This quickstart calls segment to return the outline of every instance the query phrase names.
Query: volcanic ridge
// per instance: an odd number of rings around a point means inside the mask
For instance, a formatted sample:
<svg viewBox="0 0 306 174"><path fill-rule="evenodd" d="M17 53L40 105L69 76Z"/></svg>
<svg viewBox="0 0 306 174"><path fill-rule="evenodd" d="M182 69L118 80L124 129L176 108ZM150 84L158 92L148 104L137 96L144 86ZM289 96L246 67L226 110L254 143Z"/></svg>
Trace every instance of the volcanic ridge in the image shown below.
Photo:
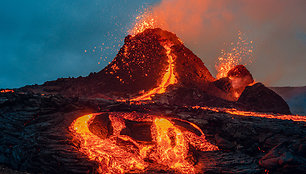
<svg viewBox="0 0 306 174"><path fill-rule="evenodd" d="M290 114L289 108L285 101L278 95L274 92L260 83L255 84L251 73L242 65L238 65L228 72L227 76L220 79L215 79L205 66L201 59L196 56L192 51L188 49L176 35L170 32L158 28L154 29L148 29L134 36L129 35L124 39L124 44L112 62L102 70L96 73L91 73L88 77L70 78L61 78L55 81L50 81L38 86L28 86L21 88L22 91L38 93L60 94L66 96L73 97L102 98L114 100L129 101L153 100L166 102L171 104L188 105L199 103L204 106L225 107L231 107L246 110L269 112L284 114Z"/></svg>

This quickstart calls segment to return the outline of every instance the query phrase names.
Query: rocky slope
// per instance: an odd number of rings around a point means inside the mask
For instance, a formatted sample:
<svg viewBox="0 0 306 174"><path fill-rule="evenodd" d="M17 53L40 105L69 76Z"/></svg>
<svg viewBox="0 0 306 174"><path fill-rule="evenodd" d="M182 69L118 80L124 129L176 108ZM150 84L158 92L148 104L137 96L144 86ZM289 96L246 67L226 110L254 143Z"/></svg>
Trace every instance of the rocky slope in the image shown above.
<svg viewBox="0 0 306 174"><path fill-rule="evenodd" d="M166 72L169 65L169 59L170 55L174 59L172 65L174 69L173 75L175 76L177 82L182 85L195 86L205 89L207 88L209 82L213 81L214 79L208 70L204 65L202 61L187 48L183 44L175 34L161 29L148 29L143 32L138 34L135 36L127 36L123 45L117 55L111 63L98 73L92 73L86 77L67 79L59 79L56 81L51 81L36 87L30 86L23 88L24 90L44 93L48 92L60 94L67 96L94 97L101 96L108 96L112 97L116 96L128 98L131 95L136 95L142 91L147 91L156 87L161 83L161 78Z"/></svg>
<svg viewBox="0 0 306 174"><path fill-rule="evenodd" d="M187 105L192 102L194 105L232 107L248 110L286 114L290 113L289 107L284 100L275 93L264 86L258 87L247 87L248 91L243 92L246 87L251 85L254 81L252 75L243 65L239 65L230 70L227 77L216 80L210 73L200 58L199 58L188 49L184 45L176 35L170 32L164 30L158 29L148 29L134 36L126 36L124 44L112 62L106 67L98 73L91 73L88 77L70 78L62 78L55 81L50 81L40 85L23 87L18 91L48 94L59 94L67 97L100 98L116 100L127 100L131 99L140 100L150 98L161 93L155 100L161 99L166 100L173 104ZM153 89L160 92L153 92L152 97L138 97ZM270 94L258 96L259 93ZM244 98L239 98L242 93ZM255 88L257 90L249 90Z"/></svg>
<svg viewBox="0 0 306 174"><path fill-rule="evenodd" d="M264 118L238 116L207 110L163 104L132 105L105 100L99 100L72 98L67 98L57 95L45 95L10 93L0 94L0 163L15 170L33 173L95 173L98 169L98 164L90 160L78 151L79 147L78 140L74 139L68 128L74 120L80 116L93 112L119 112L160 115L178 118L192 122L201 128L209 142L218 146L221 150L212 152L196 152L194 164L197 173L306 173L305 165L306 159L305 153L306 147L305 135L306 131L305 122L298 122ZM158 166L154 168L154 162L149 169L143 173L174 173L175 171Z"/></svg>
<svg viewBox="0 0 306 174"><path fill-rule="evenodd" d="M270 87L270 88L282 97L290 107L290 109L293 114L306 115L306 86L302 87Z"/></svg>

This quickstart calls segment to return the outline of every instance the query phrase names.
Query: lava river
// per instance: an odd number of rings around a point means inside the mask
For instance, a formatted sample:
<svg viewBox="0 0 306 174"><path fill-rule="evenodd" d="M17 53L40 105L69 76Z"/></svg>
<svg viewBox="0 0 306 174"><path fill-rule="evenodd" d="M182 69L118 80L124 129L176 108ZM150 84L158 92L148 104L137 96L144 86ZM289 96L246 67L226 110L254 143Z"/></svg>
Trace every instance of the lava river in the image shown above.
<svg viewBox="0 0 306 174"><path fill-rule="evenodd" d="M189 122L177 119L148 115L141 118L136 118L132 113L112 113L108 116L111 121L113 132L109 137L103 139L91 132L89 127L93 122L95 118L101 116L101 113L95 113L82 116L78 118L71 124L70 129L76 139L80 141L79 147L79 151L87 156L91 160L93 160L99 163L99 173L118 173L143 172L149 170L153 166L159 165L159 167L168 170L172 170L181 173L196 173L192 163L187 158L191 146L196 149L202 151L211 151L218 150L218 147L206 141L205 136L199 127ZM150 129L152 141L147 142L135 140L129 136L120 133L126 126L124 121L125 119L137 121L145 121L151 123ZM184 122L190 125L198 132L198 134L181 128L175 124L174 120Z"/></svg>
<svg viewBox="0 0 306 174"><path fill-rule="evenodd" d="M199 109L208 110L216 112L223 112L234 115L252 117L256 117L272 119L289 120L299 122L306 122L306 116L294 115L275 114L265 113L248 111L244 111L238 110L234 108L216 108L210 107L196 106L191 107L194 109Z"/></svg>

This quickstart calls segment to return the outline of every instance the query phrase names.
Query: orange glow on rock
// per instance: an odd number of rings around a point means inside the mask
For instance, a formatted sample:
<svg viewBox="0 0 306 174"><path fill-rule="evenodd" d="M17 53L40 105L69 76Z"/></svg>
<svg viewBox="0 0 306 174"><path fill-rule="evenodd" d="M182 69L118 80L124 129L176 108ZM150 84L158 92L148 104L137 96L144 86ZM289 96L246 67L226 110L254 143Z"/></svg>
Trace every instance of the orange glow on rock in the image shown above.
<svg viewBox="0 0 306 174"><path fill-rule="evenodd" d="M150 163L147 159L163 166L167 166L180 173L195 173L194 167L186 159L190 145L199 150L206 151L218 150L218 147L207 142L204 135L199 136L187 130L181 130L172 123L171 118L166 118L147 116L142 118L136 117L131 113L110 114L109 118L110 118L114 132L110 137L103 139L99 137L90 131L89 126L98 114L90 114L79 117L70 125L70 130L73 134L74 138L80 142L77 145L80 152L87 156L89 160L95 161L99 163L99 173L135 173L144 172L148 169L150 169ZM144 143L137 141L126 135L120 135L120 132L125 126L122 118L128 118L140 121L143 120L150 120L153 122L151 128L152 143ZM116 143L118 138L124 141L132 143L139 151L129 150L129 146L121 147ZM191 124L197 128L197 125Z"/></svg>
<svg viewBox="0 0 306 174"><path fill-rule="evenodd" d="M215 65L215 67L217 71L217 76L216 74L217 79L224 78L222 77L227 77L228 72L237 65L241 64L246 65L249 63L252 63L253 56L253 52L252 50L253 48L252 43L254 42L248 40L245 35L241 32L239 30L238 35L238 39L236 43L235 44L232 42L229 47L230 47L229 50L222 50L221 52L221 56L218 57L218 61ZM248 61L246 62L243 61Z"/></svg>
<svg viewBox="0 0 306 174"><path fill-rule="evenodd" d="M230 71L234 66L239 64L239 61L235 59L231 53L228 53L226 57L222 57L224 56L218 58L219 64L217 65L216 66L218 73L216 76L218 80L219 79L223 77L226 77L229 70Z"/></svg>
<svg viewBox="0 0 306 174"><path fill-rule="evenodd" d="M7 89L3 89L5 90L1 90L0 93L13 93L14 91L15 90Z"/></svg>

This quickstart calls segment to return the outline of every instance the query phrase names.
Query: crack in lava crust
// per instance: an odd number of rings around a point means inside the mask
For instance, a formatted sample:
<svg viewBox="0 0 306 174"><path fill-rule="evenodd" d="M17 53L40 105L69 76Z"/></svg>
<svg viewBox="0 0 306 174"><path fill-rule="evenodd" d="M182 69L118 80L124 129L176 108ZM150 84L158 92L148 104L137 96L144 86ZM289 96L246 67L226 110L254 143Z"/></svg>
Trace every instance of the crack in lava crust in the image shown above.
<svg viewBox="0 0 306 174"><path fill-rule="evenodd" d="M103 139L94 134L89 130L89 126L99 113L95 113L82 116L76 119L69 128L75 138L80 142L78 150L90 159L99 163L98 173L111 173L144 172L150 169L150 166L156 164L163 166L167 169L171 169L180 173L195 173L195 170L192 164L186 160L190 145L196 149L202 151L211 151L218 150L218 147L207 142L203 133L197 126L192 123L190 125L199 130L202 135L198 136L194 133L187 130L180 130L171 120L172 118L166 118L155 116L148 118L140 119L146 121L151 120L152 122L151 130L152 142L146 143L137 142L127 135L120 135L120 131L125 127L124 122L120 121L129 117L132 118L129 114L122 114L122 118L119 118L117 113L109 116L115 132L110 137ZM137 147L138 151L133 150L126 146L122 148L115 143L119 139L128 142ZM136 121L140 121L139 117Z"/></svg>

